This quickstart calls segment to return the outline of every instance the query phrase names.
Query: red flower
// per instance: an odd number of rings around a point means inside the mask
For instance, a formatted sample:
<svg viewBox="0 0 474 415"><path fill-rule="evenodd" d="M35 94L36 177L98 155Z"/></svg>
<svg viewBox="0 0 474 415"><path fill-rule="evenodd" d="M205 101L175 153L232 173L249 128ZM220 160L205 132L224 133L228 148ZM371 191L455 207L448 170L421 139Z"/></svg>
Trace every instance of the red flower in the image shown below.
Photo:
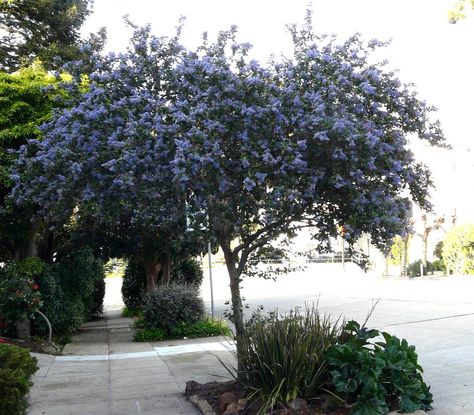
<svg viewBox="0 0 474 415"><path fill-rule="evenodd" d="M21 297L23 294L24 293L20 290L16 290L15 294L16 294L17 297Z"/></svg>
<svg viewBox="0 0 474 415"><path fill-rule="evenodd" d="M31 287L31 289L36 291L37 290L39 289L39 285L35 283L36 284L32 284Z"/></svg>

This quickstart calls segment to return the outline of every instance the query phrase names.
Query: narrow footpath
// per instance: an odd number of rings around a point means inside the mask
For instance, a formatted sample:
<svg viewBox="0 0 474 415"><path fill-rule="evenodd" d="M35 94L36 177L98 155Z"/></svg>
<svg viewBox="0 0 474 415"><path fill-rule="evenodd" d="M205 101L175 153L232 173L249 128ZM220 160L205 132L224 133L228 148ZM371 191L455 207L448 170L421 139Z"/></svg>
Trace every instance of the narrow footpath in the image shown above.
<svg viewBox="0 0 474 415"><path fill-rule="evenodd" d="M176 415L199 414L183 394L187 380L202 382L221 380L230 376L217 358L230 361L229 345L225 339L200 339L150 343L133 343L132 319L120 317L120 310L110 310L99 320L85 324L80 331L65 348L61 356L33 354L38 358L40 369L33 378L34 384L30 394L30 415Z"/></svg>

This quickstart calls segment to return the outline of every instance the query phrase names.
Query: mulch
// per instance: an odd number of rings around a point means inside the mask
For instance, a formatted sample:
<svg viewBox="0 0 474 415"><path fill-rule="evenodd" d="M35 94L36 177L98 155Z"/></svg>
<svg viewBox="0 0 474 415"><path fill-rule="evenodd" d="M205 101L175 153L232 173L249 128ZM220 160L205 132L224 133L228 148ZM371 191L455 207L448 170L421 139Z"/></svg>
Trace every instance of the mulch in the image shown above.
<svg viewBox="0 0 474 415"><path fill-rule="evenodd" d="M241 386L236 381L220 382L213 382L202 384L190 380L186 385L185 395L189 397L195 395L208 402L216 414L220 415L226 410L222 403L224 396L229 396L229 393L235 395L235 402L246 398ZM290 408L285 408L271 411L271 415L348 415L351 409L347 407L335 407L329 395L323 396L319 399L307 402L300 400L298 408L294 409ZM242 410L234 413L249 415L256 415L260 406L258 402L251 403L247 402Z"/></svg>

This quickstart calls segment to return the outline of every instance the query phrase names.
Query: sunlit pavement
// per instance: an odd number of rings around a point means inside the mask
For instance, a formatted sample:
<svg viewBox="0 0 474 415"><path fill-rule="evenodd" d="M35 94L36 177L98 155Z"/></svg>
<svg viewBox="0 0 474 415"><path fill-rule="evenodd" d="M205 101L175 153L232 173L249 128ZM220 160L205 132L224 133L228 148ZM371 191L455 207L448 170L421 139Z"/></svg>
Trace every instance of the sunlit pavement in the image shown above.
<svg viewBox="0 0 474 415"><path fill-rule="evenodd" d="M368 326L384 330L403 338L416 346L421 364L425 370L425 379L431 385L435 401L432 415L459 414L474 414L474 305L474 277L452 276L448 277L403 279L393 277L377 278L371 274L365 274L352 264L347 264L344 272L340 264L321 264L309 266L306 271L278 277L277 281L249 278L243 280L242 293L249 305L246 314L259 305L263 305L267 311L276 308L282 313L295 306L302 306L306 303L319 302L319 309L336 317L341 316L363 322L377 299L377 304L368 322ZM213 280L216 315L221 316L227 307L224 303L230 296L225 266L213 268ZM207 272L202 291L205 301L210 305L210 287Z"/></svg>
<svg viewBox="0 0 474 415"><path fill-rule="evenodd" d="M474 414L474 387L471 375L474 371L474 278L458 277L422 279L376 278L372 275L363 273L349 263L344 271L340 264L313 265L305 271L279 277L277 281L248 278L243 283L243 293L249 306L247 313L261 304L268 310L276 308L281 312L309 303L318 302L320 311L329 313L335 318L340 316L364 321L375 302L379 300L367 324L403 337L416 346L420 362L425 370L425 380L431 385L435 401L432 415ZM201 339L147 343L135 343L131 341L131 331L126 329L132 320L120 318L118 314L123 305L121 298L121 278L108 278L105 303L109 319L87 324L84 331L65 350L65 356L58 358L40 355L41 369L35 378L30 415L107 414L115 415L136 414L195 414L195 409L181 396L186 381L191 379L201 382L223 379L228 375L218 359L233 363L225 341L219 345L218 339ZM224 303L230 297L227 275L223 266L213 267L213 283L216 315L221 316L227 307ZM210 307L210 287L207 271L201 291L204 299Z"/></svg>

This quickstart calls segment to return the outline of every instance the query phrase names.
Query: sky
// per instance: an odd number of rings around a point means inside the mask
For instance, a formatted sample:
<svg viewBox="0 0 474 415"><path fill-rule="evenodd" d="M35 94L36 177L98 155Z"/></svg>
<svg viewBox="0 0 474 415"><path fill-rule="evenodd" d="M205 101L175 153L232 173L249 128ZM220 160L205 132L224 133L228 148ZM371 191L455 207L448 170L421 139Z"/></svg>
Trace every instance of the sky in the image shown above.
<svg viewBox="0 0 474 415"><path fill-rule="evenodd" d="M398 70L402 81L415 83L421 97L439 109L438 115L448 140L455 148L451 152L432 150L425 147L416 148L417 154L432 167L438 188L434 195L434 199L440 210L450 210L455 205L462 206L468 215L474 204L474 86L474 12L465 20L453 25L447 22L447 13L455 0L238 0L95 0L94 11L82 29L84 33L98 30L102 25L107 28L109 41L106 50L121 51L127 47L130 31L124 24L122 17L127 14L134 23L141 25L150 23L156 35L172 35L180 15L186 17L182 40L187 47L196 47L200 42L202 32L207 31L211 39L220 30L225 30L235 23L239 28L239 40L253 44L252 57L265 62L270 55L290 54L291 46L290 38L285 28L287 24L302 23L308 4L312 7L314 15L314 28L321 33L335 33L343 39L359 31L368 39L392 40L391 44L381 53L381 57L388 59L390 67ZM464 175L470 175L470 180L466 181Z"/></svg>

